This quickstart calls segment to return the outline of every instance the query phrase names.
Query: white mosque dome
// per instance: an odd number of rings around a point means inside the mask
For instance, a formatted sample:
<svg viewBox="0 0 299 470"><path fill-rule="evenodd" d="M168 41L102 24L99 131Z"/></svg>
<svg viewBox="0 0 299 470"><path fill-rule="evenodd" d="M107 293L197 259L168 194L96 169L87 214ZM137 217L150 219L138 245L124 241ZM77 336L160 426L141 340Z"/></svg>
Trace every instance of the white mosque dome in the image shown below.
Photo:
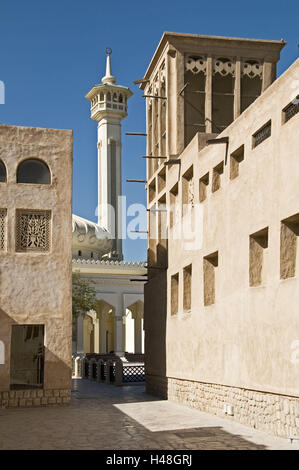
<svg viewBox="0 0 299 470"><path fill-rule="evenodd" d="M74 214L72 216L72 246L73 256L85 257L90 258L91 254L94 258L100 259L104 255L111 252L112 250L113 241L109 232L94 222L88 220Z"/></svg>

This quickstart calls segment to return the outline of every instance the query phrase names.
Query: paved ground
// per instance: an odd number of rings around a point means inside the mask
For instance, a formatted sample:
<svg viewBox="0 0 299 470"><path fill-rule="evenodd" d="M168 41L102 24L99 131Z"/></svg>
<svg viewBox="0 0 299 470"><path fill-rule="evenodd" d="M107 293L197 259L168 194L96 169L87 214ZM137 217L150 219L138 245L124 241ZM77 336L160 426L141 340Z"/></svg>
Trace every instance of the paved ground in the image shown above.
<svg viewBox="0 0 299 470"><path fill-rule="evenodd" d="M63 407L4 409L0 410L0 449L96 449L123 450L160 449L164 450L217 449L299 449L299 444L291 444L286 440L273 437L245 426L176 404L160 400L144 393L144 386L130 386L116 387L112 385L100 384L76 378L73 382L73 390L71 404Z"/></svg>

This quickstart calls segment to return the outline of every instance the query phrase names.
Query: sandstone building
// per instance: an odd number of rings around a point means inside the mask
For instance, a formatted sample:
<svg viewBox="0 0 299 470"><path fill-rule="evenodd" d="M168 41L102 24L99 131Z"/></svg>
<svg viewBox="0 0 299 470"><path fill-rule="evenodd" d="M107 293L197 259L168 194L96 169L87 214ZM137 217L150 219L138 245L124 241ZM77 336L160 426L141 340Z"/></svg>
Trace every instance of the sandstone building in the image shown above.
<svg viewBox="0 0 299 470"><path fill-rule="evenodd" d="M299 82L299 59L276 80L276 64L285 42L165 33L162 38L141 84L147 103L147 172L149 241L148 246L149 280L145 287L145 339L147 391L158 395L286 437L299 436L299 330L298 309L299 293L297 240L299 232L298 98Z"/></svg>
<svg viewBox="0 0 299 470"><path fill-rule="evenodd" d="M72 177L72 131L0 125L0 391L0 406L32 406L68 403L70 397L71 379L71 243L72 238L71 223Z"/></svg>
<svg viewBox="0 0 299 470"><path fill-rule="evenodd" d="M120 209L118 201L121 196L121 121L127 114L127 100L132 94L128 88L117 85L111 73L110 54L108 54L106 72L101 84L94 86L87 95L91 105L91 117L98 122L98 224L71 213L72 191L72 131L0 125L0 364L0 406L33 406L66 403L70 400L72 351L80 353L108 353L112 350L121 356L126 352L143 353L144 336L143 325L143 281L146 271L145 263L123 262ZM95 282L97 297L97 306L94 311L82 312L72 320L72 304L71 277L72 272Z"/></svg>

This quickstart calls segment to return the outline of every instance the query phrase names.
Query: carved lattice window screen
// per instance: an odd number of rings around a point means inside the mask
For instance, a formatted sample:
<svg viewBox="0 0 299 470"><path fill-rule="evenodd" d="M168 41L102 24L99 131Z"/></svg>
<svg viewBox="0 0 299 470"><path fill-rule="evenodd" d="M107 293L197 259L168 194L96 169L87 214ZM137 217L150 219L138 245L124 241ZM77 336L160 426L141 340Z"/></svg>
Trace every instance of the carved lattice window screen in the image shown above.
<svg viewBox="0 0 299 470"><path fill-rule="evenodd" d="M50 250L50 237L51 211L46 211L17 210L17 222L16 245L16 250L20 252L45 252Z"/></svg>
<svg viewBox="0 0 299 470"><path fill-rule="evenodd" d="M0 250L4 250L5 249L6 241L6 217L7 211L4 209L0 209Z"/></svg>
<svg viewBox="0 0 299 470"><path fill-rule="evenodd" d="M285 122L289 121L290 119L298 113L299 113L299 100L297 97L294 101L294 103L290 103L285 109L284 111L285 117Z"/></svg>
<svg viewBox="0 0 299 470"><path fill-rule="evenodd" d="M258 131L253 135L253 148L257 146L269 137L271 136L271 121L270 121L265 125Z"/></svg>
<svg viewBox="0 0 299 470"><path fill-rule="evenodd" d="M213 60L213 74L214 76L217 72L218 73L222 76L232 75L234 78L235 74L235 63L233 59L229 58L218 58Z"/></svg>

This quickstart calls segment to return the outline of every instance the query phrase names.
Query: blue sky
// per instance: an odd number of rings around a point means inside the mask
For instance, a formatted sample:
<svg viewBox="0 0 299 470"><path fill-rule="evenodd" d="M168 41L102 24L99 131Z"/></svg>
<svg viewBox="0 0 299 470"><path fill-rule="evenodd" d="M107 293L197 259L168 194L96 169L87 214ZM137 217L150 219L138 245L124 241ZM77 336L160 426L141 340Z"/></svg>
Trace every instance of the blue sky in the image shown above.
<svg viewBox="0 0 299 470"><path fill-rule="evenodd" d="M124 182L126 178L145 178L145 160L139 157L145 153L145 138L124 136L125 131L145 131L145 108L142 93L132 82L142 77L164 31L280 40L282 37L288 43L282 52L277 74L281 73L298 57L299 27L299 2L294 0L283 2L264 0L245 2L232 0L207 2L199 0L173 0L144 2L133 0L111 2L99 0L47 0L0 0L0 80L4 81L6 88L6 105L0 105L0 123L67 129L74 130L73 212L94 221L97 201L97 170L96 125L89 117L89 103L84 96L93 85L99 82L105 71L105 47L112 47L112 70L119 84L130 87L134 94L129 101L128 116L123 122L123 192L127 197L127 205L137 202L145 204L146 197L143 185ZM146 259L146 242L142 240L125 240L124 245L125 259L137 261Z"/></svg>

